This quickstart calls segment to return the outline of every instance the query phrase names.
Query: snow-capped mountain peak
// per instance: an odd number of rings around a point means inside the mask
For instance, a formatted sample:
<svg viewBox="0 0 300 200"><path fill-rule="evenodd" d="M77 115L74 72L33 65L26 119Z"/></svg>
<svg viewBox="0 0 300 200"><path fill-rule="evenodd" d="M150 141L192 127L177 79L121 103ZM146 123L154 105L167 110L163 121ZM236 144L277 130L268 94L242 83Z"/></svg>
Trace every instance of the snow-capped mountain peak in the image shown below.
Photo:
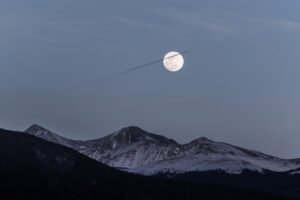
<svg viewBox="0 0 300 200"><path fill-rule="evenodd" d="M194 140L191 142L195 142L206 143L210 143L214 142L214 141L207 139L209 138L204 137L200 137L200 138Z"/></svg>
<svg viewBox="0 0 300 200"><path fill-rule="evenodd" d="M32 133L36 133L45 134L47 132L51 132L41 126L37 124L34 124L30 126L30 127L25 130L25 132Z"/></svg>
<svg viewBox="0 0 300 200"><path fill-rule="evenodd" d="M24 131L27 133L29 133L36 136L41 137L45 139L47 139L53 142L58 142L62 139L66 139L61 136L50 131L39 125L35 124L32 125Z"/></svg>
<svg viewBox="0 0 300 200"><path fill-rule="evenodd" d="M76 150L77 142L79 145L80 141L79 141L68 139L57 134L51 131L50 131L43 127L37 124L34 124L32 125L24 131L24 132L44 139L54 143L61 144L68 147L75 148Z"/></svg>
<svg viewBox="0 0 300 200"><path fill-rule="evenodd" d="M118 131L110 135L114 148L138 142L151 142L159 144L168 145L175 145L177 144L174 140L158 135L147 132L140 128L135 126L130 126L121 129Z"/></svg>

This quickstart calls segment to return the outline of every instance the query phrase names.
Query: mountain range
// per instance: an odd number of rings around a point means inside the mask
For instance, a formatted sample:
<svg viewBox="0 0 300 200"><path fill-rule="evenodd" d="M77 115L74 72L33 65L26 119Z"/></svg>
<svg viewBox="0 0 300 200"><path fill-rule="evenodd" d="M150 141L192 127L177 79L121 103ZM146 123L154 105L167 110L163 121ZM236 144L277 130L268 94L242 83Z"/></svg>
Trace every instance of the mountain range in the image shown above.
<svg viewBox="0 0 300 200"><path fill-rule="evenodd" d="M69 147L93 159L112 167L126 171L145 175L168 174L179 174L191 172L220 171L231 174L240 174L244 171L251 171L259 173L265 173L266 171L279 172L285 172L300 168L300 163L299 159L284 159L265 154L260 152L239 147L221 142L216 142L204 137L201 137L186 144L180 144L172 139L156 134L150 133L138 127L132 126L123 128L107 136L96 139L83 141L68 139L35 124L26 129L25 132L43 139Z"/></svg>
<svg viewBox="0 0 300 200"><path fill-rule="evenodd" d="M0 129L0 195L1 199L20 199L24 200L57 199L106 199L143 200L176 199L227 199L232 200L243 199L248 200L253 199L260 200L277 199L275 200L288 199L296 199L285 196L269 194L263 192L218 184L206 183L195 183L177 180L171 180L155 177L143 176L125 172L105 165L86 156L73 149L60 144L56 144L26 133L11 131ZM153 136L154 139L160 140L160 137ZM171 141L165 140L167 143Z"/></svg>

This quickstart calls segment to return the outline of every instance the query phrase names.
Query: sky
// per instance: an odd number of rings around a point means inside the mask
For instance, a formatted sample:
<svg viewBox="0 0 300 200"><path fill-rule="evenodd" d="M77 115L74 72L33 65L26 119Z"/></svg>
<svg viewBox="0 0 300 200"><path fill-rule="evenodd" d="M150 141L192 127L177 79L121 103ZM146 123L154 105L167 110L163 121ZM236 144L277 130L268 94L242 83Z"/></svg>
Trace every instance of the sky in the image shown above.
<svg viewBox="0 0 300 200"><path fill-rule="evenodd" d="M88 0L1 0L0 5L0 127L22 131L32 124L39 124L66 137L74 139L90 139L102 137L123 127L133 125L138 126L148 131L172 138L182 144L203 136L213 140L225 142L285 158L293 158L300 157L300 55L300 0L190 0L186 1L164 0L145 1L141 0L106 1ZM184 55L185 63L183 69L176 73L167 72L160 63L70 92L66 91L79 85L161 58L168 52L173 50L178 51L192 50Z"/></svg>

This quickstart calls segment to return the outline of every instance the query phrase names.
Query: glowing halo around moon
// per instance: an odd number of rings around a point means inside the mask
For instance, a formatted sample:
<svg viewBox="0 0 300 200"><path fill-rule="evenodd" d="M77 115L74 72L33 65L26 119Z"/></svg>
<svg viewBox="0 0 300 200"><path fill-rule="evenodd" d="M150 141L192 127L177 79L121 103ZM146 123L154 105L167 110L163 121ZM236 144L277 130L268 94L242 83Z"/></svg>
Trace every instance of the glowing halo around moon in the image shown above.
<svg viewBox="0 0 300 200"><path fill-rule="evenodd" d="M184 65L184 61L183 57L180 53L173 51L169 52L164 56L163 62L164 66L168 71L175 72L179 71L183 66Z"/></svg>

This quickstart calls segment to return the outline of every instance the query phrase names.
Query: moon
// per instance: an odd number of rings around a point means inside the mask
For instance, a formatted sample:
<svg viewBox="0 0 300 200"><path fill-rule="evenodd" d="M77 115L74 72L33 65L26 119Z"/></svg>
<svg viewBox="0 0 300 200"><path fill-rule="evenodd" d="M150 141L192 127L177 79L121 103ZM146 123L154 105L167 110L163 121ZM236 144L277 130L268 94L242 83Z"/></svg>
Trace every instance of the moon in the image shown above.
<svg viewBox="0 0 300 200"><path fill-rule="evenodd" d="M174 72L178 71L183 67L184 63L184 61L183 56L179 53L175 51L170 51L172 52L168 52L164 57L163 62L165 68L169 71Z"/></svg>

